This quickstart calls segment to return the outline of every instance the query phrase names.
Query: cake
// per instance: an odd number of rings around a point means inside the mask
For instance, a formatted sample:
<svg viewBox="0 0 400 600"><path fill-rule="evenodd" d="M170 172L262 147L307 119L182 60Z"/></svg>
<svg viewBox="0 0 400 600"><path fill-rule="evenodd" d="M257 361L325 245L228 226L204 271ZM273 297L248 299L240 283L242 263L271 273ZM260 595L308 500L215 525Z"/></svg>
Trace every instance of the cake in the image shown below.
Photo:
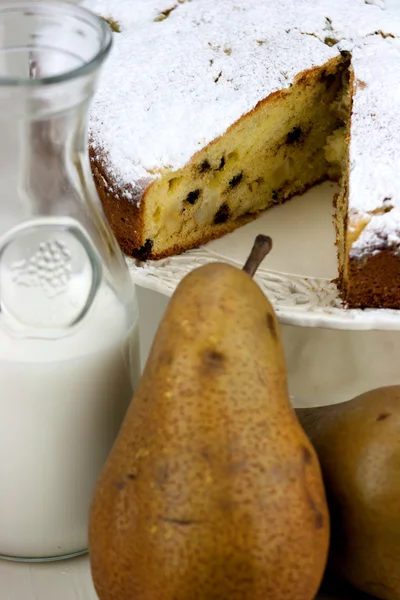
<svg viewBox="0 0 400 600"><path fill-rule="evenodd" d="M114 32L114 48L103 70L90 113L90 160L96 184L106 215L124 253L141 261L161 259L198 246L227 233L257 217L261 212L327 179L339 181L340 190L335 200L334 222L336 229L339 277L337 281L345 306L400 308L400 63L400 1L391 0L176 0L84 0L83 5L104 17Z"/></svg>

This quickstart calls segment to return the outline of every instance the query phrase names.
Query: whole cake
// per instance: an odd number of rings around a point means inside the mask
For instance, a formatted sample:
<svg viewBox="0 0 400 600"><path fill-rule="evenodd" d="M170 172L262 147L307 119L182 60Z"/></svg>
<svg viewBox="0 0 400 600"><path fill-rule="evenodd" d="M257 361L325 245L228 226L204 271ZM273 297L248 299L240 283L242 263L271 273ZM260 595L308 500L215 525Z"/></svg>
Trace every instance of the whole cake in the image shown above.
<svg viewBox="0 0 400 600"><path fill-rule="evenodd" d="M334 217L338 248L339 286L343 300L350 307L400 307L400 0L159 0L86 0L83 4L107 20L114 32L114 48L105 66L90 114L90 157L95 181L107 216L125 254L143 260L163 258L197 246L237 228L271 206L280 203L326 179L341 181Z"/></svg>

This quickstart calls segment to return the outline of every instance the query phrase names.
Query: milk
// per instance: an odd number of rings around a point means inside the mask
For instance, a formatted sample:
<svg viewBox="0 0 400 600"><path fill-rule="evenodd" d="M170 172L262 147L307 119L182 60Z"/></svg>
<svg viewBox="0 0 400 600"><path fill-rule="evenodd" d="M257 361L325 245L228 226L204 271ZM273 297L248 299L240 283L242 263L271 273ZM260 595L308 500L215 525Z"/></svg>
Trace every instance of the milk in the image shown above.
<svg viewBox="0 0 400 600"><path fill-rule="evenodd" d="M137 314L127 322L126 308L119 302L110 289L103 284L93 306L80 325L71 335L59 340L13 340L0 328L0 556L30 559L63 556L87 550L88 512L95 483L117 434L133 394L133 389L139 376L139 344Z"/></svg>

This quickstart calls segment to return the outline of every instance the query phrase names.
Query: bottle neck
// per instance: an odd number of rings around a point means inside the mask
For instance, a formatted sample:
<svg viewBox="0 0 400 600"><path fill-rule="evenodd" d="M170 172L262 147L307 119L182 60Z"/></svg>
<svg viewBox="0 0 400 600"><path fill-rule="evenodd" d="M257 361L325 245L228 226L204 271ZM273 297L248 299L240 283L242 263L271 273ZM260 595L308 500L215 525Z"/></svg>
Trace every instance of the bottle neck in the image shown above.
<svg viewBox="0 0 400 600"><path fill-rule="evenodd" d="M83 195L78 191L81 183L81 170L89 170L87 135L88 113L95 83L91 75L90 80L86 78L79 81L74 80L53 89L47 88L34 95L16 96L14 106L22 110L13 115L1 111L0 101L0 124L0 155L8 176L8 191L3 201L8 203L19 189L19 202L24 199L30 206L21 206L21 211L17 211L14 203L13 214L20 220L22 210L27 218L32 217L56 215L67 213L74 216L74 202L80 203Z"/></svg>
<svg viewBox="0 0 400 600"><path fill-rule="evenodd" d="M67 206L79 202L83 196L78 186L82 181L82 168L88 175L87 140L87 124L89 105L95 89L100 68L111 47L111 33L104 21L78 6L56 0L3 0L0 6L0 158L2 162L0 206L0 233L24 218L74 213Z"/></svg>

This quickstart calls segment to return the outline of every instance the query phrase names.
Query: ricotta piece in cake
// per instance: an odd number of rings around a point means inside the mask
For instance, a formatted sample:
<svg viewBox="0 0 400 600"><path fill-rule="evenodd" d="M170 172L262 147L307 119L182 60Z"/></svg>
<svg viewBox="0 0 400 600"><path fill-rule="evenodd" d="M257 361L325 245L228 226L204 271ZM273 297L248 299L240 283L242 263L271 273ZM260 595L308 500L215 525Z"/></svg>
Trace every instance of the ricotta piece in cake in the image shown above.
<svg viewBox="0 0 400 600"><path fill-rule="evenodd" d="M90 155L94 178L107 216L125 254L142 260L157 259L182 252L233 230L274 204L281 203L325 179L340 180L341 188L337 199L335 221L337 235L340 291L348 306L400 307L400 213L399 184L400 85L397 74L400 63L400 4L392 0L271 0L134 0L85 0L84 5L107 19L114 32L114 47L103 71L90 116Z"/></svg>

